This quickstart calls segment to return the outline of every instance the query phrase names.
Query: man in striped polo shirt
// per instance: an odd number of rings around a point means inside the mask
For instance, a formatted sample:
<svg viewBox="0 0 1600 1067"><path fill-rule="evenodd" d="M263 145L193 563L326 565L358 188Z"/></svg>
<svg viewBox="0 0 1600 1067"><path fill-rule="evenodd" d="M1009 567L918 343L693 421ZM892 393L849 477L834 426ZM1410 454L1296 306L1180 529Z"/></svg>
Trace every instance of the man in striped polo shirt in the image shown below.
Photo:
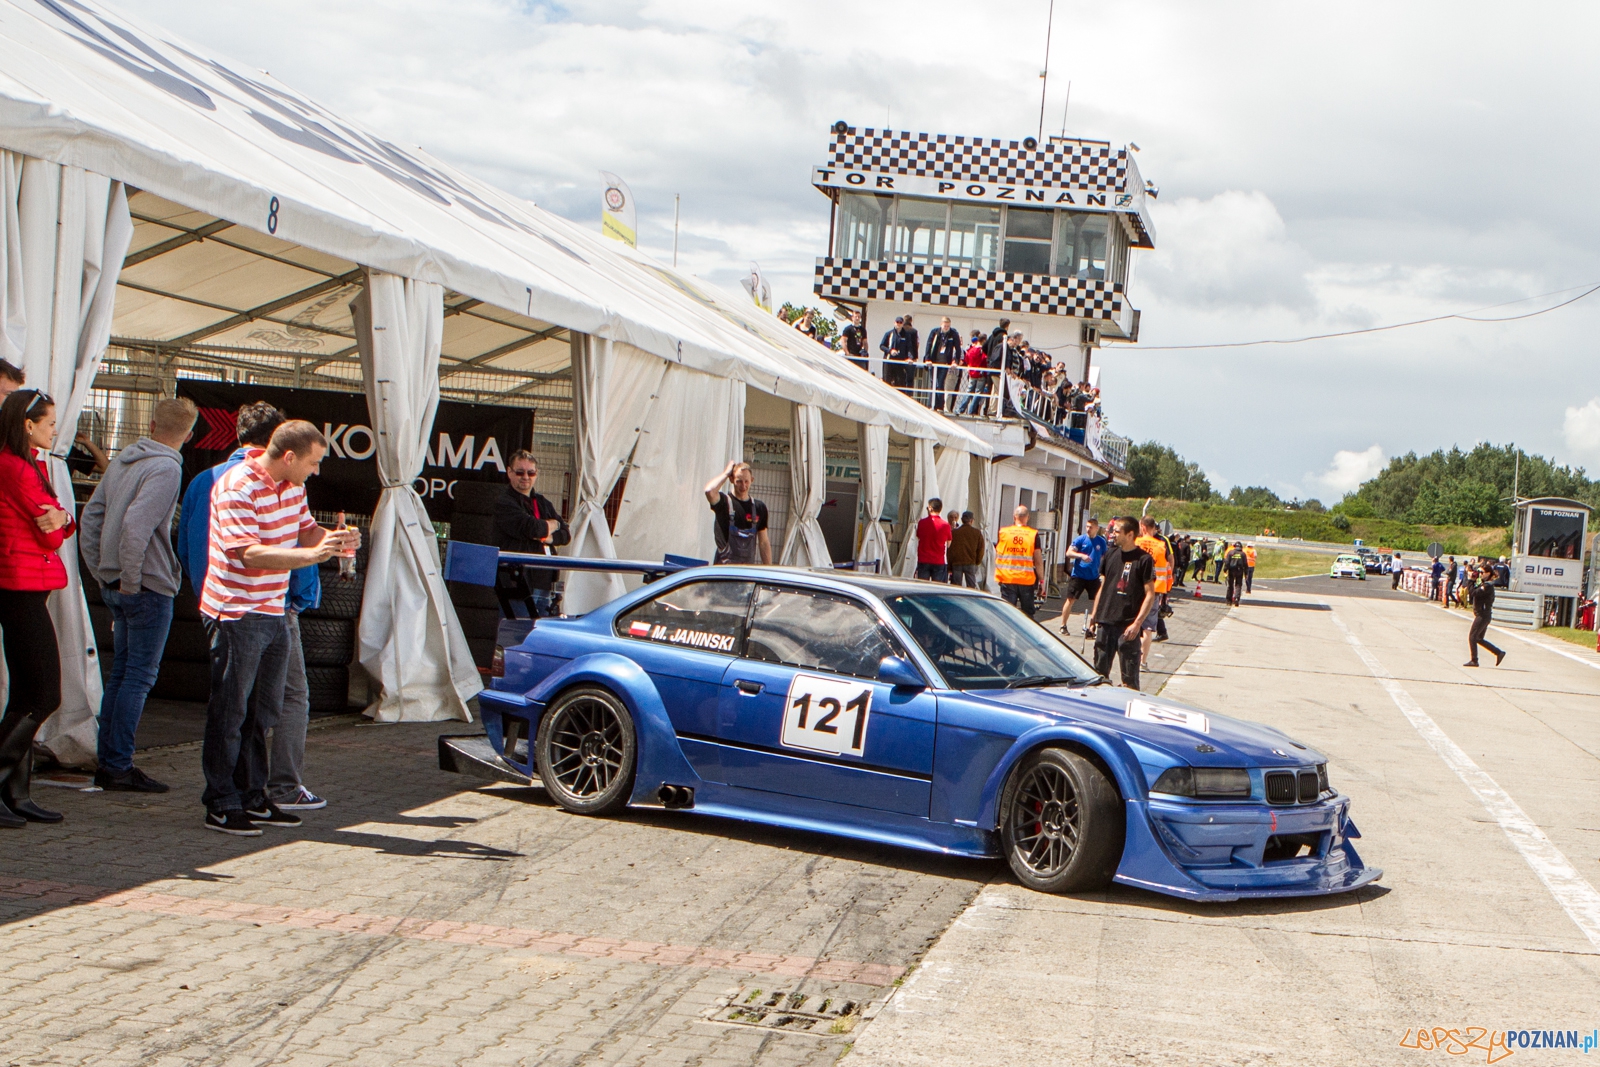
<svg viewBox="0 0 1600 1067"><path fill-rule="evenodd" d="M290 633L284 608L290 570L320 563L359 542L359 531L327 531L316 524L306 505L304 481L317 472L327 444L322 434L309 422L295 420L279 425L265 451L251 454L220 477L212 490L209 536L209 564L199 603L211 637L211 688L202 752L206 828L238 836L258 836L262 825L298 826L300 818L269 803L265 794L268 771L267 733L275 726L281 709L288 662Z"/></svg>

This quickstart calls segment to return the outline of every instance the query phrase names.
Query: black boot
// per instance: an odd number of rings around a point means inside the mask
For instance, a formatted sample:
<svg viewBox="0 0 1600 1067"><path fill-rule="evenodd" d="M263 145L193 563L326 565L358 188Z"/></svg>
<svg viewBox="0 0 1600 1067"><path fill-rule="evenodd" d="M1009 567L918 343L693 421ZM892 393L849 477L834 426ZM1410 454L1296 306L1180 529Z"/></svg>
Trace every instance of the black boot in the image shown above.
<svg viewBox="0 0 1600 1067"><path fill-rule="evenodd" d="M37 806L31 799L32 743L41 721L29 717L17 722L9 734L0 740L0 801L7 811L28 821L59 823L63 818L62 814Z"/></svg>

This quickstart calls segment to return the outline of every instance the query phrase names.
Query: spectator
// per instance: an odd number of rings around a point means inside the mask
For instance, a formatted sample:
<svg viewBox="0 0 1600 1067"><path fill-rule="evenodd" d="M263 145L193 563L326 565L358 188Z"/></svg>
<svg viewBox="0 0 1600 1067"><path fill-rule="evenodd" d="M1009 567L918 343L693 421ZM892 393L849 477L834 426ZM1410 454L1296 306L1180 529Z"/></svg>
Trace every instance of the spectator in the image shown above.
<svg viewBox="0 0 1600 1067"><path fill-rule="evenodd" d="M808 307L804 309L794 324L793 328L813 340L817 340L818 329L814 321L814 310Z"/></svg>
<svg viewBox="0 0 1600 1067"><path fill-rule="evenodd" d="M964 365L968 368L961 380L961 397L956 414L979 416L983 414L988 391L987 386L989 377L985 372L987 365L987 355L983 346L981 332L973 330L970 343L963 356Z"/></svg>
<svg viewBox="0 0 1600 1067"><path fill-rule="evenodd" d="M1444 593L1440 600L1449 608L1456 599L1456 590L1461 574L1461 568L1454 556L1450 555L1445 577L1446 583Z"/></svg>
<svg viewBox="0 0 1600 1067"><path fill-rule="evenodd" d="M1244 591L1248 594L1253 593L1253 576L1256 568L1257 558L1257 551L1253 542L1244 545L1243 549L1246 559L1246 568L1244 580Z"/></svg>
<svg viewBox="0 0 1600 1067"><path fill-rule="evenodd" d="M768 510L766 504L750 495L753 475L749 464L735 461L729 463L722 473L706 484L704 493L713 513L716 542L716 564L771 564L772 556L768 531ZM720 490L725 483L731 484L733 491L731 495Z"/></svg>
<svg viewBox="0 0 1600 1067"><path fill-rule="evenodd" d="M1036 591L1044 582L1042 552L1038 544L1037 533L1028 523L1029 508L1019 505L1014 512L1014 524L999 531L996 547L996 579L1000 586L1002 598L1020 608L1031 620L1035 611Z"/></svg>
<svg viewBox="0 0 1600 1067"><path fill-rule="evenodd" d="M961 515L961 525L953 530L947 553L951 584L974 588L986 588L987 584L982 573L986 544L981 532L975 524L974 515L971 511L964 511Z"/></svg>
<svg viewBox="0 0 1600 1067"><path fill-rule="evenodd" d="M1184 579L1191 561L1193 544L1192 538L1187 535L1180 535L1175 545L1176 555L1174 574L1174 587L1181 587L1185 585Z"/></svg>
<svg viewBox="0 0 1600 1067"><path fill-rule="evenodd" d="M930 367L933 396L932 408L943 411L947 405L946 396L950 394L948 405L953 411L955 406L954 392L959 371L952 369L952 365L961 362L963 352L960 333L952 327L950 317L941 317L939 328L931 332L928 338L925 358Z"/></svg>
<svg viewBox="0 0 1600 1067"><path fill-rule="evenodd" d="M1495 584L1497 588L1509 589L1511 574L1509 565L1506 557L1502 556L1493 566L1496 574Z"/></svg>
<svg viewBox="0 0 1600 1067"><path fill-rule="evenodd" d="M1229 548L1228 544L1225 539L1219 539L1215 548L1213 559L1213 572L1211 580L1214 584L1220 582L1225 563L1225 558Z"/></svg>
<svg viewBox="0 0 1600 1067"><path fill-rule="evenodd" d="M1397 589L1402 579L1405 569L1405 565L1400 552L1395 552L1391 558L1389 569L1391 576L1391 590Z"/></svg>
<svg viewBox="0 0 1600 1067"><path fill-rule="evenodd" d="M12 389L0 407L0 622L8 680L8 698L0 724L0 828L22 828L27 821L60 822L61 814L40 807L31 800L32 743L39 726L56 711L61 701L59 646L47 604L49 592L67 586L67 574L59 553L60 546L76 532L76 525L55 494L38 454L49 451L56 434L56 410L53 398L39 390Z"/></svg>
<svg viewBox="0 0 1600 1067"><path fill-rule="evenodd" d="M884 381L891 386L902 389L910 388L913 383L911 379L918 354L918 335L913 325L913 316L896 317L894 326L885 335L879 346L884 358Z"/></svg>
<svg viewBox="0 0 1600 1067"><path fill-rule="evenodd" d="M1445 566L1441 559L1435 558L1430 568L1429 600L1439 599L1441 594L1441 579L1445 571Z"/></svg>
<svg viewBox="0 0 1600 1067"><path fill-rule="evenodd" d="M948 568L946 550L952 536L951 527L941 515L942 503L941 498L930 498L927 503L927 513L918 523L916 528L918 557L915 575L916 579L948 582Z"/></svg>
<svg viewBox="0 0 1600 1067"><path fill-rule="evenodd" d="M82 514L79 550L85 564L98 583L113 620L113 663L99 708L97 766L93 784L104 790L163 793L169 789L133 765L135 737L150 688L155 684L183 574L172 541L172 522L178 505L182 471L181 447L189 440L198 412L192 400L164 399L155 404L149 435L120 450L114 463L97 486Z"/></svg>
<svg viewBox="0 0 1600 1067"><path fill-rule="evenodd" d="M570 543L570 531L552 502L534 491L539 471L537 460L529 451L519 449L510 456L506 486L494 507L495 545L502 550L553 556L553 549ZM511 597L522 598L531 618L547 617L553 612L552 589L557 572L547 567L501 568L497 576L497 589L504 609L509 609Z"/></svg>
<svg viewBox="0 0 1600 1067"><path fill-rule="evenodd" d="M300 630L300 615L321 605L321 580L318 566L312 564L290 571L284 614L289 634L287 670L277 722L271 729L266 798L285 811L316 810L326 807L327 801L304 786L305 742L309 719L309 690ZM209 569L212 490L222 476L249 456L262 454L287 416L268 402L258 401L243 405L236 414L237 448L225 461L195 475L185 492L179 518L178 539L184 570L197 597L203 589ZM202 622L210 632L212 621L202 615Z"/></svg>
<svg viewBox="0 0 1600 1067"><path fill-rule="evenodd" d="M1092 606L1099 593L1101 563L1108 548L1108 542L1101 533L1098 520L1091 516L1087 521L1084 532L1073 539L1064 557L1069 573L1065 589L1060 627L1062 633L1070 632L1070 614L1079 597L1086 597L1083 632L1084 637L1090 636L1092 625Z"/></svg>
<svg viewBox="0 0 1600 1067"><path fill-rule="evenodd" d="M1137 691L1139 686L1141 624L1150 613L1156 597L1154 565L1150 555L1137 546L1138 523L1133 518L1112 518L1110 526L1113 542L1102 560L1101 585L1091 612L1095 639L1094 667L1103 676L1108 677L1114 658L1119 662L1122 684Z"/></svg>
<svg viewBox="0 0 1600 1067"><path fill-rule="evenodd" d="M1232 606L1238 607L1241 602L1241 594L1247 563L1247 558L1240 542L1235 541L1224 555L1223 562L1227 572L1227 584L1225 592L1225 600Z"/></svg>
<svg viewBox="0 0 1600 1067"><path fill-rule="evenodd" d="M25 385L25 372L20 368L3 359L0 359L0 401Z"/></svg>
<svg viewBox="0 0 1600 1067"><path fill-rule="evenodd" d="M1152 557L1157 594L1151 611L1141 624L1141 665L1148 670L1151 645L1155 640L1166 641L1167 637L1162 611L1171 588L1172 555L1170 545L1161 534L1155 520L1146 516L1139 520L1140 534L1136 539L1136 545Z"/></svg>
<svg viewBox="0 0 1600 1067"><path fill-rule="evenodd" d="M869 363L865 352L866 338L863 325L862 313L858 308L851 312L850 321L840 333L846 358L864 370L869 370Z"/></svg>
<svg viewBox="0 0 1600 1067"><path fill-rule="evenodd" d="M79 426L74 438L74 444L65 458L65 463L72 472L86 477L103 475L109 466L111 459L89 431L96 417L93 412L85 411L80 417Z"/></svg>
<svg viewBox="0 0 1600 1067"><path fill-rule="evenodd" d="M200 601L201 613L211 621L211 688L202 752L206 828L237 836L259 836L263 825L290 827L301 825L300 817L267 800L268 755L266 734L278 724L290 660L290 626L284 608L291 570L328 560L360 542L357 530L329 531L317 526L307 507L303 482L316 473L328 444L312 423L286 421L275 430L265 452L252 452L217 478L213 491L209 530L210 555Z"/></svg>

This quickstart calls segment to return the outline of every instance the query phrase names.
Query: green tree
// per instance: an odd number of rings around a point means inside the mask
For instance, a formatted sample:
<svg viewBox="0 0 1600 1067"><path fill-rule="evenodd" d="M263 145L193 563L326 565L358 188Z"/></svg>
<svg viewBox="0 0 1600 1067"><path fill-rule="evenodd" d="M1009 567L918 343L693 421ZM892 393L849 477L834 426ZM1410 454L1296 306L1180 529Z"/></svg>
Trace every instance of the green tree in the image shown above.
<svg viewBox="0 0 1600 1067"><path fill-rule="evenodd" d="M1509 521L1509 507L1489 508L1486 503L1485 485L1502 505L1508 503L1514 490L1524 497L1543 496L1571 497L1600 507L1600 484L1589 479L1582 468L1563 467L1539 455L1520 453L1514 446L1482 443L1465 452L1457 447L1420 456L1413 452L1394 458L1378 476L1362 485L1339 505L1345 514L1359 518L1358 507L1366 507L1371 516L1401 520L1420 514L1493 514L1495 524Z"/></svg>
<svg viewBox="0 0 1600 1067"><path fill-rule="evenodd" d="M1424 482L1408 514L1408 522L1438 525L1496 526L1509 524L1510 508L1491 484L1471 479Z"/></svg>
<svg viewBox="0 0 1600 1067"><path fill-rule="evenodd" d="M806 310L812 310L812 321L817 330L817 339L823 343L830 345L839 332L839 327L833 316L820 309L785 302L778 311L778 316L783 322L793 325Z"/></svg>
<svg viewBox="0 0 1600 1067"><path fill-rule="evenodd" d="M1153 441L1130 445L1127 462L1129 485L1119 487L1108 486L1104 491L1109 495L1138 498L1153 496L1188 501L1207 501L1212 495L1212 487L1197 463L1187 462L1170 447Z"/></svg>
<svg viewBox="0 0 1600 1067"><path fill-rule="evenodd" d="M1285 507L1285 502L1269 489L1261 486L1245 487L1233 486L1227 496L1227 502L1235 506L1278 509Z"/></svg>

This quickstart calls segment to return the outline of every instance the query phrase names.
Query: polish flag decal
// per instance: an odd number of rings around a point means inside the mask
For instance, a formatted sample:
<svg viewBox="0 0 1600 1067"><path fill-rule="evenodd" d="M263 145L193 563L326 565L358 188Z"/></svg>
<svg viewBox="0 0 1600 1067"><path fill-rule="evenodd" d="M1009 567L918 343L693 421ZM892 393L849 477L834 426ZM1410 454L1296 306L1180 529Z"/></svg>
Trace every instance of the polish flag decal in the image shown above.
<svg viewBox="0 0 1600 1067"><path fill-rule="evenodd" d="M648 622L636 621L630 624L629 633L631 637L644 638L648 637L652 628Z"/></svg>

